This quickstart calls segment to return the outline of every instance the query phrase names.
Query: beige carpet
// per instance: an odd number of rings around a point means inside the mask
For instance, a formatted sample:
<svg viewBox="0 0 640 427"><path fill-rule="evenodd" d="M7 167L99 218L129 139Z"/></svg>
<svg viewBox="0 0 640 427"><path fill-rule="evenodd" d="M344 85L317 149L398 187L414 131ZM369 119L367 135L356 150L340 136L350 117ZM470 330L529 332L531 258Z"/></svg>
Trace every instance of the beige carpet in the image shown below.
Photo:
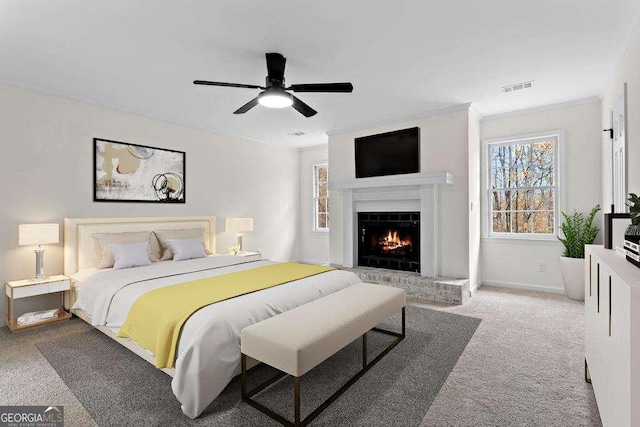
<svg viewBox="0 0 640 427"><path fill-rule="evenodd" d="M431 304L425 306L449 312L481 318L482 322L424 418L422 426L467 426L538 425L543 426L600 425L592 389L583 379L584 331L581 303L571 301L562 296L483 287L463 306L454 307ZM74 334L79 331L69 322L12 335L6 328L0 328L0 405L41 405L53 403L64 405L67 424L75 426L96 425L91 417L38 350L34 343L62 334Z"/></svg>
<svg viewBox="0 0 640 427"><path fill-rule="evenodd" d="M444 311L481 318L482 322L422 422L422 426L601 426L592 386L584 382L584 332L583 303L570 300L564 296L483 286L464 306L438 308Z"/></svg>

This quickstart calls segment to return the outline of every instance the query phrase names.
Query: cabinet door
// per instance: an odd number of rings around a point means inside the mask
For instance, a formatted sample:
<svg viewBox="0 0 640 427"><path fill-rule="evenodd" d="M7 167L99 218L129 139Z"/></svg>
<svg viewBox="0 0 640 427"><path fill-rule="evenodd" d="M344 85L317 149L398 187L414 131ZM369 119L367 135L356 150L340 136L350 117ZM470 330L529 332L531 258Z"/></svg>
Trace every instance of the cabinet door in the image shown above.
<svg viewBox="0 0 640 427"><path fill-rule="evenodd" d="M584 317L585 339L585 357L590 360L593 356L594 347L593 336L593 325L594 315L592 307L593 301L592 288L593 290L593 275L594 265L597 261L597 257L591 253L591 251L588 247L585 255L584 292Z"/></svg>
<svg viewBox="0 0 640 427"><path fill-rule="evenodd" d="M598 259L594 266L594 277L590 304L591 308L592 323L590 332L592 343L592 352L594 356L589 361L590 370L594 392L596 397L602 421L604 426L611 425L613 415L611 410L612 406L612 400L619 396L612 390L610 358L609 354L612 350L609 346L608 328L609 322L607 299L608 285L611 272L607 266Z"/></svg>
<svg viewBox="0 0 640 427"><path fill-rule="evenodd" d="M598 274L600 267L600 259L589 251L586 256L585 265L586 269L585 274L585 356L587 359L592 372L598 363L598 342L596 338L597 329L597 297L596 292L598 284Z"/></svg>
<svg viewBox="0 0 640 427"><path fill-rule="evenodd" d="M630 403L631 378L630 325L630 288L613 271L606 278L603 289L603 297L601 301L604 305L603 309L607 322L604 342L607 350L605 354L605 363L609 394L608 409L606 418L608 423L604 425L623 426L630 426L631 401ZM604 424L605 416L602 417Z"/></svg>
<svg viewBox="0 0 640 427"><path fill-rule="evenodd" d="M631 372L630 381L631 387L630 394L631 416L630 424L635 426L640 425L640 399L640 295L635 294L631 296L629 305L630 321L630 326L629 335Z"/></svg>
<svg viewBox="0 0 640 427"><path fill-rule="evenodd" d="M605 301L605 284L608 284L608 278L611 272L597 255L591 254L591 271L586 273L590 275L589 286L585 294L585 312L586 352L588 364L594 391L604 426L610 425L604 421L610 418L611 399L615 399L618 393L612 392L611 383L609 379L610 373L609 359L608 354L612 350L608 346L607 340L608 336L608 312Z"/></svg>

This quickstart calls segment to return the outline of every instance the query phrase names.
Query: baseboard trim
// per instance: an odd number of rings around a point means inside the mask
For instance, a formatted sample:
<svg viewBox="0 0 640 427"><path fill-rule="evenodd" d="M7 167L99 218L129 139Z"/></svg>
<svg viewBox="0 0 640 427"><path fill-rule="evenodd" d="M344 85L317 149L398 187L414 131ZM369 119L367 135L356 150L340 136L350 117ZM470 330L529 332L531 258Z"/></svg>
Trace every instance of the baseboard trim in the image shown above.
<svg viewBox="0 0 640 427"><path fill-rule="evenodd" d="M486 280L482 280L481 284L478 288L483 285L493 286L507 288L523 290L544 292L557 294L566 295L564 289L539 285L532 284L528 284L513 282L509 282Z"/></svg>
<svg viewBox="0 0 640 427"><path fill-rule="evenodd" d="M329 261L312 260L308 259L302 259L296 262L307 264L322 265L329 265Z"/></svg>

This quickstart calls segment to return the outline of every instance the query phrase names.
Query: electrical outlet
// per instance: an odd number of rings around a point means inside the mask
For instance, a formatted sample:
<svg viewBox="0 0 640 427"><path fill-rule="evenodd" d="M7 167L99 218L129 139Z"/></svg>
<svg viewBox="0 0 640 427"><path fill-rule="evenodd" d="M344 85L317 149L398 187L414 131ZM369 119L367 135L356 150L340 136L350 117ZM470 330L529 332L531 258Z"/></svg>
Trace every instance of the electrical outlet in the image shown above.
<svg viewBox="0 0 640 427"><path fill-rule="evenodd" d="M547 263L545 262L539 262L538 265L538 272L545 273L547 272Z"/></svg>

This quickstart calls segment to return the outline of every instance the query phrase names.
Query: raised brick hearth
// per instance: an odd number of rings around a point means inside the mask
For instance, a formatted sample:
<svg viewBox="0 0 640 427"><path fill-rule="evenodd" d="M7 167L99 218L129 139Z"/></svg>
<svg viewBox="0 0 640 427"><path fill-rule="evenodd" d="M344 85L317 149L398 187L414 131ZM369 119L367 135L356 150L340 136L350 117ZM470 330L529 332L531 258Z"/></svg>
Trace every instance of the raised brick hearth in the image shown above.
<svg viewBox="0 0 640 427"><path fill-rule="evenodd" d="M425 277L417 273L368 267L355 267L353 268L341 268L344 270L351 271L358 275L362 281L369 283L381 284L396 287L403 289L407 292L407 296L420 300L435 301L459 305L465 303L470 296L469 279L456 279L440 277Z"/></svg>

